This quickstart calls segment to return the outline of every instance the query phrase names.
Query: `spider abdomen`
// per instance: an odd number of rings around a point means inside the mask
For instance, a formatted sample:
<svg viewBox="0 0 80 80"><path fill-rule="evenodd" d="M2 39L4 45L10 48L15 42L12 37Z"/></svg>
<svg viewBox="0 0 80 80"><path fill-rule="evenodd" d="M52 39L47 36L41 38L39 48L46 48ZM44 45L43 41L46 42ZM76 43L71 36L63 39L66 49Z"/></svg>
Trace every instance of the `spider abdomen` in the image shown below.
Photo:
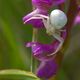
<svg viewBox="0 0 80 80"><path fill-rule="evenodd" d="M53 27L54 25L55 29L59 29L63 28L66 24L67 22L67 18L66 14L62 11L58 9L54 10L53 10L50 15L50 21Z"/></svg>

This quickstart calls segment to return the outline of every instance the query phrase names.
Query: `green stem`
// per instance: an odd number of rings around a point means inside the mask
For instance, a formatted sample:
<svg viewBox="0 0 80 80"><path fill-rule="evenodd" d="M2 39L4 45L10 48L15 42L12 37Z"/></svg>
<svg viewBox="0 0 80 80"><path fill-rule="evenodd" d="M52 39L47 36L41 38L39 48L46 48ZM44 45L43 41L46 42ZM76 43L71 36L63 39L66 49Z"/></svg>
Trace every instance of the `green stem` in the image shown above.
<svg viewBox="0 0 80 80"><path fill-rule="evenodd" d="M33 27L33 33L32 38L32 42L37 42L37 39L38 29L37 29ZM34 60L32 53L31 55L31 68L30 68L32 73L33 71L34 73L33 68L34 68L33 63L37 61ZM35 10L35 7L32 3L32 9ZM36 66L36 65L35 64L35 66Z"/></svg>
<svg viewBox="0 0 80 80"><path fill-rule="evenodd" d="M33 31L32 42L36 42L37 40L38 29L34 28L33 27ZM31 72L33 72L33 62L35 62L36 64L36 62L33 57L33 55L31 55ZM36 65L35 64L35 66L36 66Z"/></svg>
<svg viewBox="0 0 80 80"><path fill-rule="evenodd" d="M33 28L33 32L32 41L33 42L37 41L37 37L38 29L34 28Z"/></svg>

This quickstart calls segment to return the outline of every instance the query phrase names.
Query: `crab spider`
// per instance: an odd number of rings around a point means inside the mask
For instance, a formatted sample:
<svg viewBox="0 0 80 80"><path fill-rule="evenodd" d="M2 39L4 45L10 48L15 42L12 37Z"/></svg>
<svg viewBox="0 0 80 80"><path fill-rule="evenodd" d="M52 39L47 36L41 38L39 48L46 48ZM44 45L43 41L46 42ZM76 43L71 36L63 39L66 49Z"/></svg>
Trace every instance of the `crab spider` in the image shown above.
<svg viewBox="0 0 80 80"><path fill-rule="evenodd" d="M24 23L28 22L29 20L36 19L42 19L44 25L46 29L46 32L50 35L51 35L61 43L59 45L58 48L55 50L56 51L51 54L47 56L49 56L53 55L58 52L61 48L63 44L64 40L60 35L61 30L62 31L66 31L67 30L62 30L62 28L66 25L67 21L67 17L64 12L58 9L54 10L53 10L50 15L51 16L47 16L42 14L36 14L32 17L25 21Z"/></svg>

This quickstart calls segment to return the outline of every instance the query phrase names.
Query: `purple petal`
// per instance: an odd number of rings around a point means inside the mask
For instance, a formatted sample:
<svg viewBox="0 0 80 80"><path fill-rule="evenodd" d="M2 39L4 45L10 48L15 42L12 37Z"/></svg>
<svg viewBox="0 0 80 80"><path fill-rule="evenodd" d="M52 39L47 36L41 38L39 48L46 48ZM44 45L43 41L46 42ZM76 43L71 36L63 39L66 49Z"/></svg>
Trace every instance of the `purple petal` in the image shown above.
<svg viewBox="0 0 80 80"><path fill-rule="evenodd" d="M38 9L37 9L32 12L23 17L23 22L25 22L29 24L32 24L34 27L39 28L43 28L44 27L43 23L41 19L33 19L27 22L25 21L27 20L33 16L33 15L37 14L41 14L48 15L48 13L46 11Z"/></svg>
<svg viewBox="0 0 80 80"><path fill-rule="evenodd" d="M57 5L62 3L66 0L32 0L33 5L37 8L41 9L48 10L54 6L52 5Z"/></svg>
<svg viewBox="0 0 80 80"><path fill-rule="evenodd" d="M33 5L37 8L41 9L48 10L53 6L53 0L32 0Z"/></svg>
<svg viewBox="0 0 80 80"><path fill-rule="evenodd" d="M47 79L55 75L56 75L58 68L58 64L52 59L48 61L43 61L41 62L39 67L38 68L36 72L37 76L41 78Z"/></svg>

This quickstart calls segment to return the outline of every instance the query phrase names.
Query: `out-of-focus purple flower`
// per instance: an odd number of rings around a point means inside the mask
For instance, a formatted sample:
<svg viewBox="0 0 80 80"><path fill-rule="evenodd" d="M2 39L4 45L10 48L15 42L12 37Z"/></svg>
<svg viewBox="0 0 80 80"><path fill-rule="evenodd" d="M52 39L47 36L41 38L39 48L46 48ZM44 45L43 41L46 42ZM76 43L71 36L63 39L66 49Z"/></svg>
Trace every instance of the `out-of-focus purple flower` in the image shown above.
<svg viewBox="0 0 80 80"><path fill-rule="evenodd" d="M28 24L32 24L34 27L39 28L43 28L44 27L43 23L41 19L33 19L27 22L26 21L33 16L37 14L49 15L48 14L48 12L40 9L37 9L32 12L23 17L23 21L25 25L27 23Z"/></svg>
<svg viewBox="0 0 80 80"><path fill-rule="evenodd" d="M80 15L77 15L74 22L74 25L79 24L80 24Z"/></svg>
<svg viewBox="0 0 80 80"><path fill-rule="evenodd" d="M36 72L36 75L41 78L46 79L47 79L55 75L56 75L58 68L58 64L54 61L56 60L52 59L47 61L42 61L39 66Z"/></svg>
<svg viewBox="0 0 80 80"><path fill-rule="evenodd" d="M32 0L32 4L37 8L47 10L51 9L54 5L58 5L64 2L66 0Z"/></svg>

